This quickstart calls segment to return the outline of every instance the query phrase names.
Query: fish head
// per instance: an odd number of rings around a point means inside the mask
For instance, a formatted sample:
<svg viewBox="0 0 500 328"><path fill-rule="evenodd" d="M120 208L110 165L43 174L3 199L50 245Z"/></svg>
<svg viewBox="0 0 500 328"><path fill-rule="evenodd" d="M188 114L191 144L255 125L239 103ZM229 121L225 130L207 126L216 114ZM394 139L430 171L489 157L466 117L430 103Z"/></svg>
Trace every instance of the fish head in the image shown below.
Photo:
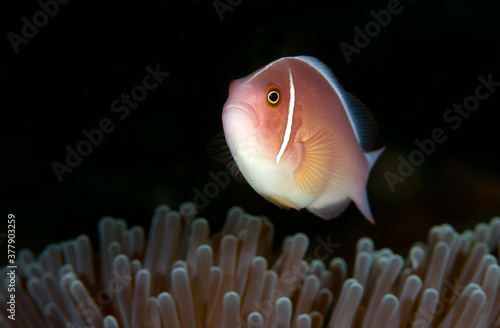
<svg viewBox="0 0 500 328"><path fill-rule="evenodd" d="M254 151L270 159L274 159L279 150L283 140L283 136L287 123L290 98L290 85L288 68L283 63L275 62L243 78L232 81L230 85L229 96L223 108L222 118L226 140L233 154L244 144L247 147L253 147Z"/></svg>

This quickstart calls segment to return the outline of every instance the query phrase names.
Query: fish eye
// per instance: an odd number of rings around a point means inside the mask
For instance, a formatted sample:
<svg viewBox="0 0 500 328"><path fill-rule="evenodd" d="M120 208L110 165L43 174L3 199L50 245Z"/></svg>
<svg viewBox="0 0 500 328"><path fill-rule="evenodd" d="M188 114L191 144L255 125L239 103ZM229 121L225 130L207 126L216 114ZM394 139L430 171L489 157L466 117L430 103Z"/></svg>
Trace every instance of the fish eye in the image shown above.
<svg viewBox="0 0 500 328"><path fill-rule="evenodd" d="M272 91L268 93L268 99L270 103L275 104L277 103L279 99L279 95L277 91L276 90L272 90Z"/></svg>
<svg viewBox="0 0 500 328"><path fill-rule="evenodd" d="M277 106L280 100L280 95L278 91L279 90L272 89L274 90L270 90L267 95L267 100L270 105L274 107Z"/></svg>

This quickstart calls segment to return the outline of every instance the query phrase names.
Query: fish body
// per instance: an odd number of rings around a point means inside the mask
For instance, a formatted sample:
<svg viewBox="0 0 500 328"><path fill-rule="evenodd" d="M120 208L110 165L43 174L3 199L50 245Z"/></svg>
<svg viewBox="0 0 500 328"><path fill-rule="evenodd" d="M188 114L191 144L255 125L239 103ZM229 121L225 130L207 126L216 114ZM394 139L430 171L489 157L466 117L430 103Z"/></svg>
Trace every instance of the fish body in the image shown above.
<svg viewBox="0 0 500 328"><path fill-rule="evenodd" d="M384 149L370 152L376 133L375 123L370 113L356 98L344 91L331 71L321 62L314 57L301 56L280 58L246 77L233 81L230 86L229 96L223 108L222 116L225 139L238 169L255 191L271 202L281 207L299 209L303 208L325 219L338 217L353 200L368 221L374 223L366 192L366 185L371 168Z"/></svg>

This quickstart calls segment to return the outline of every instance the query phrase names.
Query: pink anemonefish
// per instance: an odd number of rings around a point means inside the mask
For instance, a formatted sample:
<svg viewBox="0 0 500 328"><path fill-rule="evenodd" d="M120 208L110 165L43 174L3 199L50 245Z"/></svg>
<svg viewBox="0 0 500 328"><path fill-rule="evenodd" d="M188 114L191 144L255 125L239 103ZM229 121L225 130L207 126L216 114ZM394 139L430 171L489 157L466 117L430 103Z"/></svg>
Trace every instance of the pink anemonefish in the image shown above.
<svg viewBox="0 0 500 328"><path fill-rule="evenodd" d="M376 126L373 117L362 103L344 90L328 67L313 56L283 57L245 77L231 82L228 98L223 108L222 117L225 139L236 165L243 176L256 192L279 207L299 209L304 208L325 220L339 216L348 206L352 200L368 221L374 223L367 197L366 186L370 170L385 148L370 152L376 133Z"/></svg>

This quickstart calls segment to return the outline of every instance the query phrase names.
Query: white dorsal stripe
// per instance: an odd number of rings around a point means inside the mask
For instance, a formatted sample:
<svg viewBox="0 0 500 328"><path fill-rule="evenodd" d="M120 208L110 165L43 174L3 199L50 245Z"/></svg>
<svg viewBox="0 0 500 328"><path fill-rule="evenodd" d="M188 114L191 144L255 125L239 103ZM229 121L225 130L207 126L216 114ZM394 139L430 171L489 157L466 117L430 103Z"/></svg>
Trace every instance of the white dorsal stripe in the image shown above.
<svg viewBox="0 0 500 328"><path fill-rule="evenodd" d="M310 56L288 57L290 58L295 58L308 64L319 72L330 84L339 97L343 105L357 140L359 144L363 147L364 141L362 132L370 128L371 127L366 127L366 121L371 122L373 121L371 120L364 119L366 110L364 109L358 110L357 114L355 110L352 99L353 97L346 93L343 87L342 87L333 73L322 61ZM360 101L355 101L356 105ZM364 113L361 116L359 112ZM374 123L367 123L369 124L375 124Z"/></svg>
<svg viewBox="0 0 500 328"><path fill-rule="evenodd" d="M267 70L268 68L277 62L278 62L284 59L288 58L289 57L285 57L278 59L270 63L261 69L256 72L255 73L245 84L247 84L251 82L254 79L260 74Z"/></svg>
<svg viewBox="0 0 500 328"><path fill-rule="evenodd" d="M279 162L288 144L291 135L291 131L294 111L295 99L295 91L292 74L289 68L290 88L290 98L287 123L282 144L279 152L276 157L276 163L279 164Z"/></svg>

